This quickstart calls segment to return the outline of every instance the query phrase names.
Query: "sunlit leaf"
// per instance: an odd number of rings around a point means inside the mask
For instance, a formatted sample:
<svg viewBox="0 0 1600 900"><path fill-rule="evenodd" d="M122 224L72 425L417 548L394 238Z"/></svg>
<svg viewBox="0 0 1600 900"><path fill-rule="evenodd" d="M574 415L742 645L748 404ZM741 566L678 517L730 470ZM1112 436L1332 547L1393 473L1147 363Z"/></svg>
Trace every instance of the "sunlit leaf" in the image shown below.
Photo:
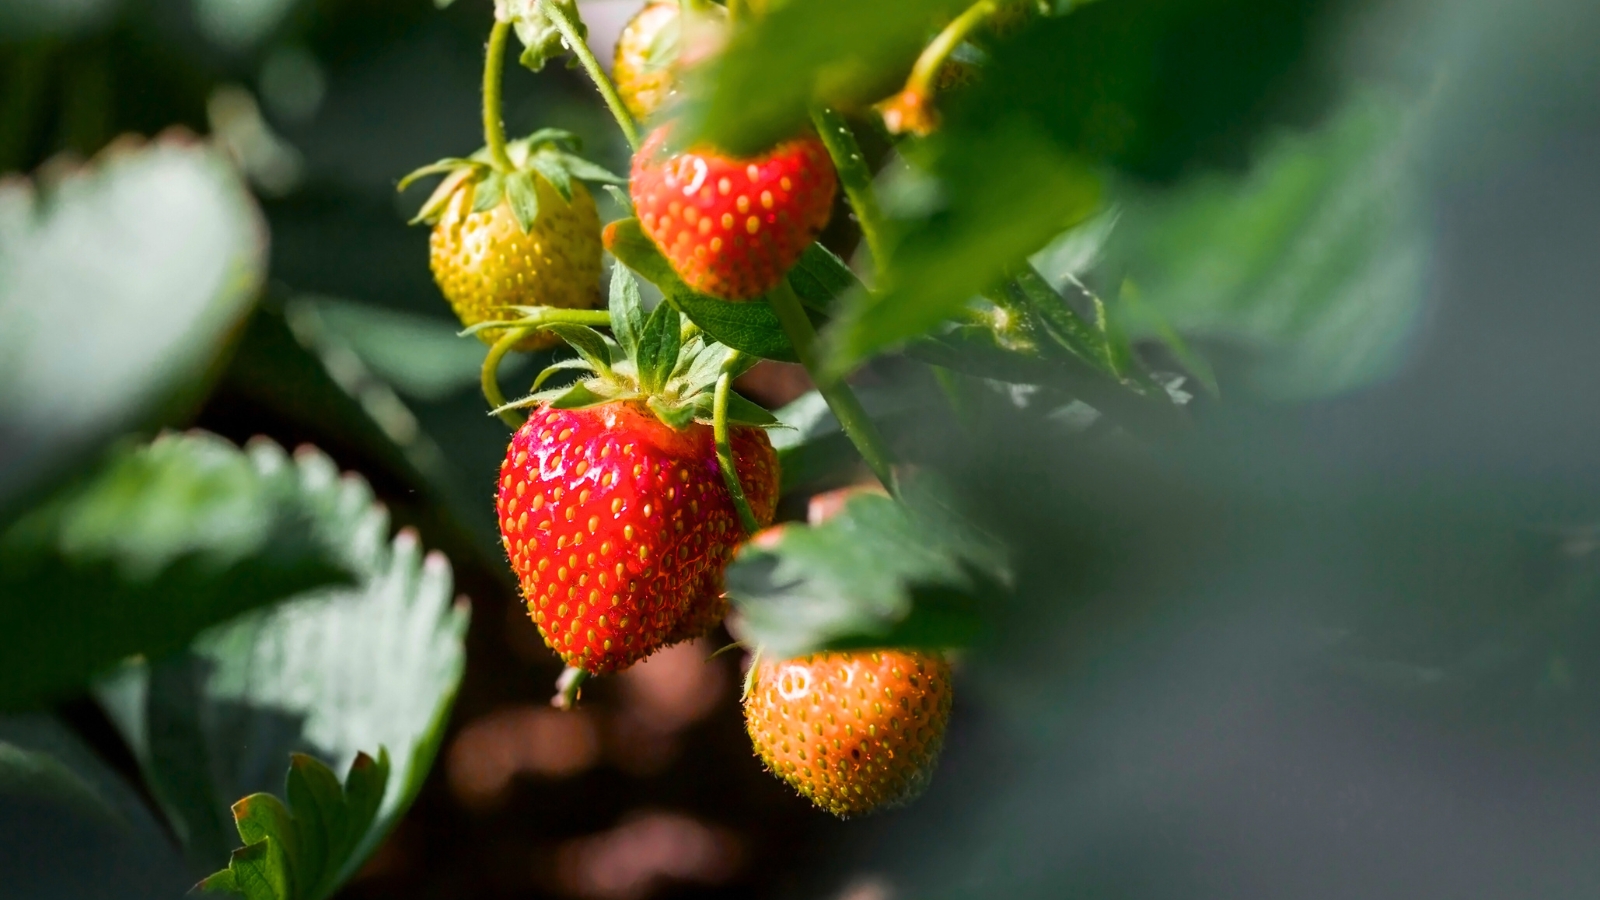
<svg viewBox="0 0 1600 900"><path fill-rule="evenodd" d="M13 707L79 687L96 673L132 653L159 654L179 648L200 630L256 606L349 578L353 574L340 552L326 543L327 524L295 482L258 465L232 445L209 435L170 435L116 456L104 469L25 516L0 535L0 705Z"/></svg>
<svg viewBox="0 0 1600 900"><path fill-rule="evenodd" d="M375 823L351 856L350 870L372 850L412 800L433 759L463 665L465 606L452 606L452 578L448 562L439 553L425 554L409 530L388 541L388 517L363 480L341 475L328 457L305 451L292 460L273 444L257 443L250 448L253 465L293 481L314 502L315 516L338 539L342 562L361 577L358 586L313 591L206 631L182 654L152 664L127 666L101 685L98 695L135 754L194 865L203 872L222 868L235 844L229 808L239 797L278 790L291 753L308 753L336 769L347 769L361 750L383 746L392 754L394 772Z"/></svg>
<svg viewBox="0 0 1600 900"><path fill-rule="evenodd" d="M263 277L264 237L256 207L229 162L211 149L175 139L141 146L123 145L107 152L92 165L37 188L19 180L0 183L0 434L0 519L18 495L102 449L108 436L163 420L201 396L230 335L247 313Z"/></svg>

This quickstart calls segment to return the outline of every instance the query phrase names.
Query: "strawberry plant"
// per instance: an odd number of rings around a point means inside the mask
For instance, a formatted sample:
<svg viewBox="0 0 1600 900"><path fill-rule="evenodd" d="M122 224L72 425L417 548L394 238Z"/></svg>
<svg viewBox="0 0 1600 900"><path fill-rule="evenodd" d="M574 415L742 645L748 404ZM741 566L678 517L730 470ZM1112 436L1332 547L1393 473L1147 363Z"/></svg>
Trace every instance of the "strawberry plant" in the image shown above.
<svg viewBox="0 0 1600 900"><path fill-rule="evenodd" d="M1192 0L153 0L0 4L0 196L0 893L8 897L522 897L625 900L694 889L743 897L1591 895L1600 873L1585 846L1596 692L1593 338L1592 14L1572 0L1506 12L1487 2Z"/></svg>

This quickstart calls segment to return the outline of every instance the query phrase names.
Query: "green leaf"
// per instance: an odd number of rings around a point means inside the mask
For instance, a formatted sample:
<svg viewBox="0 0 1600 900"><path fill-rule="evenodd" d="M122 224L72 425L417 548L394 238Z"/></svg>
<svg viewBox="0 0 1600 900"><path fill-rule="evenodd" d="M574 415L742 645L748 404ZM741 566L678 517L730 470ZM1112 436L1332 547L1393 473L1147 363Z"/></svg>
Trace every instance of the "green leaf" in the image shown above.
<svg viewBox="0 0 1600 900"><path fill-rule="evenodd" d="M643 328L635 356L641 388L647 393L655 393L665 385L677 363L681 347L681 322L678 311L666 302L656 306Z"/></svg>
<svg viewBox="0 0 1600 900"><path fill-rule="evenodd" d="M836 300L858 290L864 290L862 283L841 259L818 243L811 243L787 277L796 293L807 307L822 313L832 312Z"/></svg>
<svg viewBox="0 0 1600 900"><path fill-rule="evenodd" d="M504 179L505 196L509 203L510 208L523 234L528 234L533 228L539 213L539 200L533 180L536 176L532 172L518 171L512 173Z"/></svg>
<svg viewBox="0 0 1600 900"><path fill-rule="evenodd" d="M1064 155L1031 131L1016 127L963 136L960 144L941 133L928 142L920 161L928 170L905 178L936 178L939 201L933 206L906 188L898 201L892 191L884 196L892 239L876 293L857 289L844 299L836 321L824 333L825 372L839 376L880 351L899 346L958 314L980 293L1001 280L1005 268L1037 250L1062 229L1091 215L1099 199L1098 179L1085 165Z"/></svg>
<svg viewBox="0 0 1600 900"><path fill-rule="evenodd" d="M1002 593L1010 578L1003 551L993 539L961 518L926 478L907 480L905 504L871 492L850 497L842 511L819 526L783 525L774 541L746 545L727 572L727 590L740 615L736 621L737 635L782 658L826 648L909 645L940 647L964 645L980 631L980 608Z"/></svg>
<svg viewBox="0 0 1600 900"><path fill-rule="evenodd" d="M796 358L777 318L765 302L727 302L692 291L676 274L654 243L645 235L636 219L625 219L613 223L605 230L606 246L620 262L660 288L668 301L719 343L760 358L794 362Z"/></svg>
<svg viewBox="0 0 1600 900"><path fill-rule="evenodd" d="M37 187L16 179L0 183L0 435L0 526L26 500L44 494L54 479L103 451L108 440L119 433L179 419L205 394L229 340L248 313L265 274L265 234L257 208L229 160L209 147L177 139L108 150L91 165Z"/></svg>
<svg viewBox="0 0 1600 900"><path fill-rule="evenodd" d="M389 773L388 755L381 748L377 763L364 753L357 754L343 788L332 771L316 759L299 753L292 757L286 788L287 804L270 793L255 793L232 806L235 825L244 846L231 854L228 868L207 878L201 886L209 892L223 892L291 900L323 900L333 894L351 870L353 855L377 815Z"/></svg>
<svg viewBox="0 0 1600 900"><path fill-rule="evenodd" d="M163 436L148 446L123 449L104 467L0 532L0 706L13 708L73 689L130 653L158 654L179 648L200 630L242 612L312 588L348 580L353 574L340 553L323 541L329 523L317 520L314 504L293 479L255 465L247 455L218 437L195 434Z"/></svg>
<svg viewBox="0 0 1600 900"><path fill-rule="evenodd" d="M11 895L26 897L87 897L112 895L129 900L159 900L179 896L193 881L192 874L138 794L56 717L32 714L0 717L0 834L5 835L5 852L0 855L0 881Z"/></svg>
<svg viewBox="0 0 1600 900"><path fill-rule="evenodd" d="M612 270L609 305L612 332L627 358L635 358L645 320L639 287L632 273L624 265L615 265Z"/></svg>
<svg viewBox="0 0 1600 900"><path fill-rule="evenodd" d="M606 373L611 370L612 360L611 349L600 333L587 326L564 323L553 323L545 326L546 329L558 335L570 346L598 373Z"/></svg>
<svg viewBox="0 0 1600 900"><path fill-rule="evenodd" d="M765 408L745 398L736 392L730 392L728 396L727 415L730 423L751 425L761 427L777 426L782 424L778 418Z"/></svg>
<svg viewBox="0 0 1600 900"><path fill-rule="evenodd" d="M595 163L570 153L556 153L559 164L570 177L610 186L626 185L628 180Z"/></svg>
<svg viewBox="0 0 1600 900"><path fill-rule="evenodd" d="M1280 137L1245 176L1201 176L1164 197L1130 191L1122 219L1107 245L1108 266L1125 273L1151 317L1130 309L1120 322L1136 338L1160 337L1163 320L1201 353L1212 353L1225 382L1231 372L1250 393L1278 399L1302 399L1347 391L1389 374L1397 365L1419 318L1429 253L1411 160L1410 122L1392 99L1369 95L1356 98L1339 115L1313 134Z"/></svg>
<svg viewBox="0 0 1600 900"><path fill-rule="evenodd" d="M221 867L234 844L229 805L240 796L278 790L291 753L306 753L337 768L349 766L363 748L388 747L395 763L376 820L360 839L339 877L349 877L409 805L432 763L464 662L465 605L453 605L451 567L441 554L424 554L413 532L403 531L388 541L388 516L363 480L342 475L327 456L306 450L291 458L274 444L260 442L250 445L251 465L297 485L325 542L336 547L345 566L360 575L360 584L309 591L275 606L246 614L202 634L183 652L152 663L130 662L98 686L99 699L127 742L193 864L202 871Z"/></svg>
<svg viewBox="0 0 1600 900"><path fill-rule="evenodd" d="M474 184L474 189L472 211L476 213L487 212L498 206L506 197L506 178L496 171L491 171Z"/></svg>
<svg viewBox="0 0 1600 900"><path fill-rule="evenodd" d="M594 367L586 360L580 357L562 360L545 367L536 378L530 390L537 393L545 382L550 378L563 371L577 371L592 372Z"/></svg>
<svg viewBox="0 0 1600 900"><path fill-rule="evenodd" d="M357 357L373 375L409 399L439 402L479 385L485 350L480 342L460 340L456 322L328 297L302 295L285 304L285 312L297 337L303 337L307 343L339 344ZM528 356L513 353L501 364L502 379L517 377L528 365Z"/></svg>
<svg viewBox="0 0 1600 900"><path fill-rule="evenodd" d="M541 71L546 62L567 52L559 30L545 8L546 4L564 9L571 21L577 22L581 37L585 31L574 0L496 0L496 12L499 19L512 22L519 38L526 48L520 58L521 64L533 71Z"/></svg>
<svg viewBox="0 0 1600 900"><path fill-rule="evenodd" d="M529 165L553 187L563 200L570 204L573 196L572 176L559 158L553 153L546 152L532 154L529 159Z"/></svg>
<svg viewBox="0 0 1600 900"><path fill-rule="evenodd" d="M725 51L704 71L689 94L704 99L689 111L695 139L703 139L736 155L751 155L797 133L808 119L808 109L815 101L853 109L897 90L924 43L946 19L969 4L963 0L902 0L892 3L862 3L857 0L807 0L803 3L773 4L768 13L736 29Z"/></svg>
<svg viewBox="0 0 1600 900"><path fill-rule="evenodd" d="M591 408L611 401L615 398L594 392L582 381L568 387L557 389L547 401L552 408L569 410Z"/></svg>
<svg viewBox="0 0 1600 900"><path fill-rule="evenodd" d="M681 430L688 427L697 417L697 409L695 403L669 402L658 396L650 396L647 400L647 404L660 420L674 430Z"/></svg>

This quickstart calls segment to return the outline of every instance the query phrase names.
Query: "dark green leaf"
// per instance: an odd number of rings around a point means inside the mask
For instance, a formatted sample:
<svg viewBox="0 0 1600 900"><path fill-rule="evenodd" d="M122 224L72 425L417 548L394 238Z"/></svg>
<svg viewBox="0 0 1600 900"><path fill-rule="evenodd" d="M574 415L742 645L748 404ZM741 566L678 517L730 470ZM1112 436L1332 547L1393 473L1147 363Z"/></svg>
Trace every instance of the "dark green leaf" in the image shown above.
<svg viewBox="0 0 1600 900"><path fill-rule="evenodd" d="M340 553L321 541L327 526L292 477L255 465L245 454L219 438L198 434L164 436L148 446L119 453L103 470L30 513L0 535L0 705L13 707L80 686L91 676L131 653L157 654L176 649L203 628L259 605L352 577Z"/></svg>
<svg viewBox="0 0 1600 900"><path fill-rule="evenodd" d="M504 181L505 195L511 210L522 232L526 234L530 232L536 222L539 212L539 200L533 180L536 176L532 173L525 171L516 171L506 177Z"/></svg>
<svg viewBox="0 0 1600 900"><path fill-rule="evenodd" d="M799 261L788 275L789 282L805 305L821 313L830 313L838 299L863 288L860 281L843 261L819 243L813 243L807 248Z"/></svg>
<svg viewBox="0 0 1600 900"><path fill-rule="evenodd" d="M719 343L757 357L792 362L797 360L780 324L769 306L763 302L731 302L719 300L693 291L679 278L656 246L642 231L636 218L613 222L605 231L607 246L619 261L661 289L666 299Z"/></svg>
<svg viewBox="0 0 1600 900"><path fill-rule="evenodd" d="M555 323L545 326L546 329L558 335L579 354L581 358L599 373L610 372L612 357L610 348L600 333L587 326L564 323Z"/></svg>
<svg viewBox="0 0 1600 900"><path fill-rule="evenodd" d="M677 363L681 347L681 321L678 311L667 303L662 303L653 311L643 327L635 357L640 385L647 394L659 391L666 383Z"/></svg>
<svg viewBox="0 0 1600 900"><path fill-rule="evenodd" d="M639 288L631 272L624 265L614 265L612 271L609 305L612 332L627 358L635 358L645 320Z"/></svg>
<svg viewBox="0 0 1600 900"><path fill-rule="evenodd" d="M6 885L6 896L62 898L108 896L129 900L166 900L180 895L195 879L137 793L57 718L41 715L0 716L0 834L5 835L4 852L0 854L0 884Z"/></svg>
<svg viewBox="0 0 1600 900"><path fill-rule="evenodd" d="M275 896L290 900L300 900L305 897L296 881L296 871L300 866L298 834L287 808L276 796L266 793L257 793L239 800L232 809L239 836L246 847L265 844L268 848L259 868L249 867L240 872L230 859L229 869L233 870L236 883L246 886L246 894L250 894L249 885L259 880L271 883ZM253 877L259 872L262 878Z"/></svg>
<svg viewBox="0 0 1600 900"><path fill-rule="evenodd" d="M780 425L778 418L765 408L745 398L736 392L729 392L727 408L728 421L732 423L766 427Z"/></svg>
<svg viewBox="0 0 1600 900"><path fill-rule="evenodd" d="M739 636L782 658L830 647L915 645L936 647L960 645L972 639L980 628L979 609L998 594L1009 578L1003 553L993 539L963 520L924 479L908 479L905 504L871 492L852 497L840 513L818 526L785 525L774 542L747 545L727 571L728 593L741 615L737 620Z"/></svg>
<svg viewBox="0 0 1600 900"><path fill-rule="evenodd" d="M37 188L14 178L0 186L0 361L0 525L13 514L24 494L37 498L60 473L103 451L108 438L130 429L182 418L188 404L202 397L227 342L249 311L264 274L264 233L256 206L229 160L209 147L175 140L110 151L91 165Z"/></svg>
<svg viewBox="0 0 1600 900"><path fill-rule="evenodd" d="M309 592L273 607L246 614L201 635L182 653L153 664L129 663L99 686L99 697L128 744L195 866L203 871L220 866L235 843L228 807L239 796L282 789L284 769L293 752L308 753L337 767L348 766L362 748L385 746L394 754L394 772L376 822L362 837L343 873L347 877L407 807L431 762L463 666L466 608L452 605L450 564L439 553L425 555L412 531L388 540L388 517L363 480L343 476L328 457L304 450L292 460L275 445L261 442L250 446L252 466L289 481L306 501L320 537L338 550L345 567L360 574L360 585Z"/></svg>
<svg viewBox="0 0 1600 900"><path fill-rule="evenodd" d="M893 92L904 78L924 42L936 31L943 19L969 5L965 0L903 0L891 3L863 3L858 0L809 0L803 3L774 4L769 13L736 30L725 52L703 74L692 94L705 98L690 113L697 128L694 135L737 155L750 155L793 135L804 126L813 102L855 107Z"/></svg>

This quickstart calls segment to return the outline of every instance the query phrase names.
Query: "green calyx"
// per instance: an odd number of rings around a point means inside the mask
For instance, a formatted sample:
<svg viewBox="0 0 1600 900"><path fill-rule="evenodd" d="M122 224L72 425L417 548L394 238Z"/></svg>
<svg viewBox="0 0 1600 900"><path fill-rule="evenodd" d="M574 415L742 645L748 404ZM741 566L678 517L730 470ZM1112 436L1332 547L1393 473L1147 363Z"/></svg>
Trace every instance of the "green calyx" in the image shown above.
<svg viewBox="0 0 1600 900"><path fill-rule="evenodd" d="M472 212L486 212L506 201L524 235L531 230L539 214L539 192L535 179L544 180L564 202L572 202L574 181L584 181L613 185L625 184L626 180L577 154L581 144L576 136L566 130L547 128L506 144L506 150L513 167L508 171L495 166L488 148L481 149L468 158L447 158L412 171L399 182L398 189L402 191L419 178L441 174L446 176L422 206L411 224L436 222L453 196L460 190L472 190Z"/></svg>
<svg viewBox="0 0 1600 900"><path fill-rule="evenodd" d="M716 381L725 373L737 378L759 361L709 339L691 324L686 328L680 313L665 301L647 316L643 310L636 280L620 263L613 270L609 309L611 337L585 325L553 323L542 326L560 336L579 356L550 365L536 378L530 395L505 406L499 411L545 404L557 409L582 409L614 402L641 401L665 424L680 431L695 422L713 424ZM771 413L741 396L728 394L727 423L765 427L780 425ZM589 373L570 385L544 390L539 388L554 375L573 370Z"/></svg>

